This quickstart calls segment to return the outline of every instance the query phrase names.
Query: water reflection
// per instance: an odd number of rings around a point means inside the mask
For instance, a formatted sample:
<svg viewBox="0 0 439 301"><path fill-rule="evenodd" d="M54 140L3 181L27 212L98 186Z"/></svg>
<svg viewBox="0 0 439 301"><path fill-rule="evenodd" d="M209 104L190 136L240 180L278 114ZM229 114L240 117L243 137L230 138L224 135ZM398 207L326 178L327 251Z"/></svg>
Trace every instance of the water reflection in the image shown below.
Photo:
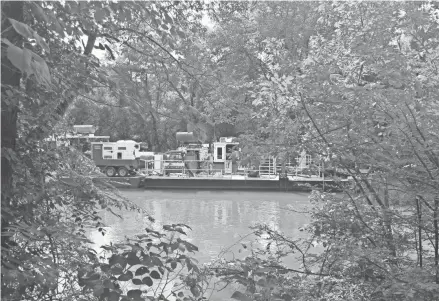
<svg viewBox="0 0 439 301"><path fill-rule="evenodd" d="M103 220L109 227L105 236L98 233L92 233L91 238L98 245L106 244L123 240L127 236L144 233L145 227L161 228L163 224L182 223L189 225L193 230L188 232L188 240L199 247L200 252L196 256L200 262L204 263L216 258L221 251L243 239L248 242L249 237L245 236L252 232L249 227L258 223L265 223L273 229L281 231L292 238L304 234L298 229L308 222L308 217L304 214L285 209L289 206L299 211L304 209L308 202L307 200L308 194L294 193L251 192L169 191L160 191L126 190L121 193L148 212L157 220L153 226L146 217L136 212L119 212L124 218L120 219L108 213L104 213ZM247 255L242 249L240 243L229 249L226 256L234 256L241 257Z"/></svg>
<svg viewBox="0 0 439 301"><path fill-rule="evenodd" d="M304 233L299 231L300 227L309 222L308 215L299 212L304 210L308 203L308 194L304 193L243 192L175 191L160 191L126 190L121 193L155 218L156 222L152 224L147 217L137 212L125 211L117 211L124 219L118 218L107 212L102 214L103 222L107 225L105 237L97 231L90 233L91 240L95 242L97 252L101 245L123 241L127 237L143 233L145 228L161 229L164 224L181 223L189 225L192 229L188 234L187 240L198 246L199 251L195 256L202 264L218 258L219 254L226 259L239 258L250 255L248 249L243 249L241 242L250 243L264 247L269 242L262 240L255 242L249 227L258 224L266 224L271 228L282 232L287 236L294 238L302 237ZM234 290L229 288L219 292L215 292L211 299L213 301L228 300ZM299 268L300 262L293 258L288 258L284 263L294 268Z"/></svg>

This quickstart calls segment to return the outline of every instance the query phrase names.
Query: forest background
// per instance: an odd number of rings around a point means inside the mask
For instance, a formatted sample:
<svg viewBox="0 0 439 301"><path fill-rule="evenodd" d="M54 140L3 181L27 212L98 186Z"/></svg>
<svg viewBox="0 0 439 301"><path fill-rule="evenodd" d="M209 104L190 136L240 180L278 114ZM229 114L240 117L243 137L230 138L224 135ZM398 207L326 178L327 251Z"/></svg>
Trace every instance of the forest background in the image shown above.
<svg viewBox="0 0 439 301"><path fill-rule="evenodd" d="M438 41L439 7L434 1L362 2L73 2L2 1L1 47L2 215L2 300L199 300L206 298L211 282L234 283L240 288L231 297L240 300L439 300L439 202ZM102 247L103 254L92 251L86 229L96 228L106 235L99 214L118 208L141 211L104 183L91 180L98 172L92 162L71 148L50 149L44 142L49 135L62 133L73 124L95 124L102 135L111 135L113 139L133 139L147 142L154 152L176 147L175 131L193 131L206 142L220 136L239 136L248 155L272 155L287 157L302 149L348 171L356 185L336 196L315 190L310 197L311 222L306 228L309 238L300 240L261 225L254 228L254 233L272 242L264 250L254 249L246 260L220 261L201 267L191 255L198 248L184 240L188 225L166 225L162 229L146 228L145 233L121 243ZM302 263L300 271L282 265L282 257L297 254ZM358 168L362 163L370 166L368 174L362 174ZM317 255L308 251L317 244L324 250ZM73 179L73 183L62 181L66 177Z"/></svg>

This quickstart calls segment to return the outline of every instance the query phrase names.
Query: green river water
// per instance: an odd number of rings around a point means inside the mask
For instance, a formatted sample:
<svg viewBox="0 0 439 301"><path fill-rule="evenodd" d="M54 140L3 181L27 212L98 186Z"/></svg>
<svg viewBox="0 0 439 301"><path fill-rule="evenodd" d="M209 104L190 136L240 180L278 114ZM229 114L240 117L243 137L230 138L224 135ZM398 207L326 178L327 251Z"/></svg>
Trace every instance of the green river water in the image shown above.
<svg viewBox="0 0 439 301"><path fill-rule="evenodd" d="M145 210L156 219L154 228L161 228L162 224L183 223L189 225L193 230L188 232L187 240L199 247L199 252L195 256L201 263L206 263L218 257L221 251L227 248L228 252L221 255L227 259L246 256L249 252L243 249L240 241L247 243L254 240L249 227L258 223L264 223L292 238L296 238L305 235L298 229L310 221L307 214L295 212L306 210L309 193L254 192L228 191L173 191L123 190L122 194L137 205ZM103 236L97 232L91 233L92 239L97 246L123 240L127 236L144 233L144 227L152 227L147 218L138 213L126 211L118 211L123 217L122 220L108 213L103 216L104 223L108 225L107 234ZM285 263L296 268L298 264L293 258ZM214 296L211 300L220 300L225 298Z"/></svg>

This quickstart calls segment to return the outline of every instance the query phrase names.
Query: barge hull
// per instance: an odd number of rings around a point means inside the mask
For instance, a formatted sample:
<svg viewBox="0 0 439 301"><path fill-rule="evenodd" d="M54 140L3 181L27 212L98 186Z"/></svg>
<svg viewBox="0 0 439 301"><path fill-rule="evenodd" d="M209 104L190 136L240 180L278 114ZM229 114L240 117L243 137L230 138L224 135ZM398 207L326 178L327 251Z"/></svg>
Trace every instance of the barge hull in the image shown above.
<svg viewBox="0 0 439 301"><path fill-rule="evenodd" d="M340 182L332 180L327 180L321 181L314 179L291 179L283 178L279 179L249 178L244 179L216 178L181 178L159 177L145 177L141 176L133 177L107 177L97 177L93 178L93 182L103 182L120 189L137 189L141 188L149 190L166 190L170 189L193 190L225 190L258 191L279 191L283 192L294 191L310 191L314 188L322 189L327 192L336 192L341 190ZM63 182L75 185L72 179L64 177Z"/></svg>
<svg viewBox="0 0 439 301"><path fill-rule="evenodd" d="M142 180L140 185L142 188L150 190L182 189L205 190L220 190L265 191L309 191L313 188L321 188L325 187L325 191L334 191L338 190L335 182L331 180L325 180L325 185L323 185L323 181L307 180L289 180L285 178L277 180L268 179L252 178L243 180L231 179L193 178L185 178L147 177Z"/></svg>

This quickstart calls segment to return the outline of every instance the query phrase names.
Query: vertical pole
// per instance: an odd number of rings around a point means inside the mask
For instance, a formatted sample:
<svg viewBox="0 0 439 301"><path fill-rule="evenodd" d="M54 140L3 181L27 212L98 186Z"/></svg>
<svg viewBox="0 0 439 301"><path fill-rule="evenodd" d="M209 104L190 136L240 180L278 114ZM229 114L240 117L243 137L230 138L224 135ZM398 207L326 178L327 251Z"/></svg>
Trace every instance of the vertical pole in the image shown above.
<svg viewBox="0 0 439 301"><path fill-rule="evenodd" d="M298 170L298 166L299 162L298 157L296 160L295 175L297 177Z"/></svg>
<svg viewBox="0 0 439 301"><path fill-rule="evenodd" d="M439 195L436 195L434 199L434 209L433 216L434 220L433 220L435 235L435 247L434 245L435 251L434 249L435 255L435 264L436 274L435 272L436 283L439 284L439 238L438 219L439 199Z"/></svg>
<svg viewBox="0 0 439 301"><path fill-rule="evenodd" d="M419 196L417 196L416 199L416 203L418 219L418 228L419 246L418 245L419 253L419 265L421 269L422 267L422 242L421 223L422 217L421 204Z"/></svg>

